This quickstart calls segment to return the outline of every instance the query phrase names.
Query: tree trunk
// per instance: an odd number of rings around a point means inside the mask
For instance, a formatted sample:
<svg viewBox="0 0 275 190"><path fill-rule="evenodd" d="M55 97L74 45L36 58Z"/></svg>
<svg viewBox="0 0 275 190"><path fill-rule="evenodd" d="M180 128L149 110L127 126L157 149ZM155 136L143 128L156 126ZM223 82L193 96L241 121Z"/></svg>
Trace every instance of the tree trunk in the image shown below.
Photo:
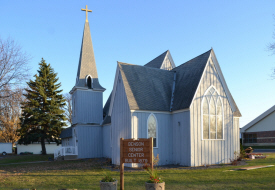
<svg viewBox="0 0 275 190"><path fill-rule="evenodd" d="M46 152L45 141L44 137L41 137L41 143L42 151L42 155L46 155Z"/></svg>

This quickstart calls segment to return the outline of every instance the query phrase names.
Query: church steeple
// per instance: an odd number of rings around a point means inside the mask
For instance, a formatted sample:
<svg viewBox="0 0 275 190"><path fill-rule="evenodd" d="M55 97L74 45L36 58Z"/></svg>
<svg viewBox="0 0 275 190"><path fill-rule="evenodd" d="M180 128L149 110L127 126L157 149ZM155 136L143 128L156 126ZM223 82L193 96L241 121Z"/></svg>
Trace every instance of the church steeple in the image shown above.
<svg viewBox="0 0 275 190"><path fill-rule="evenodd" d="M89 25L87 14L88 12L92 12L87 8L82 10L86 11L86 18L83 35L79 61L77 75L76 80L76 84L70 92L72 95L72 104L73 110L72 119L73 125L77 127L82 125L89 126L98 126L102 122L103 116L103 93L105 90L99 83L96 65L93 48Z"/></svg>
<svg viewBox="0 0 275 190"><path fill-rule="evenodd" d="M95 91L105 91L105 87L104 89L99 83L96 65L93 48L92 41L88 19L88 12L92 12L90 9L89 11L86 4L86 9L82 9L80 10L86 11L86 20L85 22L83 35L80 54L79 62L76 80L75 88L85 88L92 89Z"/></svg>

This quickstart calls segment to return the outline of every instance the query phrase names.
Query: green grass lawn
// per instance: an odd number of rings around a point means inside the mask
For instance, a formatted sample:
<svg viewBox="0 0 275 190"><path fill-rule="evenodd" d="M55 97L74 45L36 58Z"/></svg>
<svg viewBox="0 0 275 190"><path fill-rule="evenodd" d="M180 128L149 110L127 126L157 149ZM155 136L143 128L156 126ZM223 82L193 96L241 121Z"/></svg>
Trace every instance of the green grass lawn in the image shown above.
<svg viewBox="0 0 275 190"><path fill-rule="evenodd" d="M0 189L24 189L22 188L39 189L99 189L99 181L103 178L104 172L96 161L91 159L92 160L69 161L65 161L45 163L27 164L5 165L0 165ZM213 169L209 168L191 170L183 169L173 169L160 170L159 173L163 180L165 181L167 190L196 189L274 189L275 185L275 167L244 171L229 171L230 169L242 167L244 166L221 166L223 167ZM145 189L144 184L148 176L144 171L137 171L129 172L125 171L125 190L141 190ZM275 165L275 153L269 153L267 159L260 159L249 161L247 166L258 165ZM114 177L119 180L119 172L110 172ZM5 161L0 159L0 164ZM37 159L42 159L41 157L37 157ZM25 160L22 157L20 161ZM16 159L17 162L20 158Z"/></svg>
<svg viewBox="0 0 275 190"><path fill-rule="evenodd" d="M0 165L3 164L17 163L26 162L43 161L48 161L49 158L53 159L53 155L19 155L21 156L17 155L14 155L10 156L6 158L5 157L1 158L0 159Z"/></svg>

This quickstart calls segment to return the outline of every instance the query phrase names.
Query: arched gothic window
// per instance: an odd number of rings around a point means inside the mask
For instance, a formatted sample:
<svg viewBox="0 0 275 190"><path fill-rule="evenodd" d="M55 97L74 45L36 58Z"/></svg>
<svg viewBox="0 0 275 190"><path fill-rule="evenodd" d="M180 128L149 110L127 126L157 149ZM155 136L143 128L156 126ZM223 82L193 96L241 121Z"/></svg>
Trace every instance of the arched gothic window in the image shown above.
<svg viewBox="0 0 275 190"><path fill-rule="evenodd" d="M206 92L204 95L202 103L202 117L203 139L223 139L223 106L220 95L218 93L215 89L214 87L210 87Z"/></svg>
<svg viewBox="0 0 275 190"><path fill-rule="evenodd" d="M93 80L91 76L89 74L86 78L86 84L89 89L92 89L93 87Z"/></svg>
<svg viewBox="0 0 275 190"><path fill-rule="evenodd" d="M157 122L156 118L154 114L150 114L147 121L147 136L148 138L152 137L153 139L153 147L157 147Z"/></svg>

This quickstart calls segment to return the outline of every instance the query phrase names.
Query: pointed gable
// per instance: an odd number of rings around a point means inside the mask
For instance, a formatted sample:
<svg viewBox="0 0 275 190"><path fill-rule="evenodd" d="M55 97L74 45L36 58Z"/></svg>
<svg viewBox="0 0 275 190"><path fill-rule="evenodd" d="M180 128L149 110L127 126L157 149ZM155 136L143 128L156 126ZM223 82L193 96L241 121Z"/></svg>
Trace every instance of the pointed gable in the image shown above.
<svg viewBox="0 0 275 190"><path fill-rule="evenodd" d="M195 93L198 86L209 57L211 52L211 50L210 50L206 52L177 67L172 70L176 72L176 82L175 87L173 104L172 111L184 109L189 108Z"/></svg>
<svg viewBox="0 0 275 190"><path fill-rule="evenodd" d="M165 58L168 51L168 50L166 51L157 57L152 60L143 66L156 68L160 69Z"/></svg>
<svg viewBox="0 0 275 190"><path fill-rule="evenodd" d="M166 51L151 61L144 65L144 66L149 67L161 69L166 70L172 70L175 66L175 65L169 50Z"/></svg>
<svg viewBox="0 0 275 190"><path fill-rule="evenodd" d="M77 74L75 87L87 87L86 84L86 77L90 75L92 79L92 87L94 90L98 90L103 91L105 90L99 83L96 65L94 54L94 52L92 42L89 25L89 22L86 21L85 23L81 47L80 56Z"/></svg>

